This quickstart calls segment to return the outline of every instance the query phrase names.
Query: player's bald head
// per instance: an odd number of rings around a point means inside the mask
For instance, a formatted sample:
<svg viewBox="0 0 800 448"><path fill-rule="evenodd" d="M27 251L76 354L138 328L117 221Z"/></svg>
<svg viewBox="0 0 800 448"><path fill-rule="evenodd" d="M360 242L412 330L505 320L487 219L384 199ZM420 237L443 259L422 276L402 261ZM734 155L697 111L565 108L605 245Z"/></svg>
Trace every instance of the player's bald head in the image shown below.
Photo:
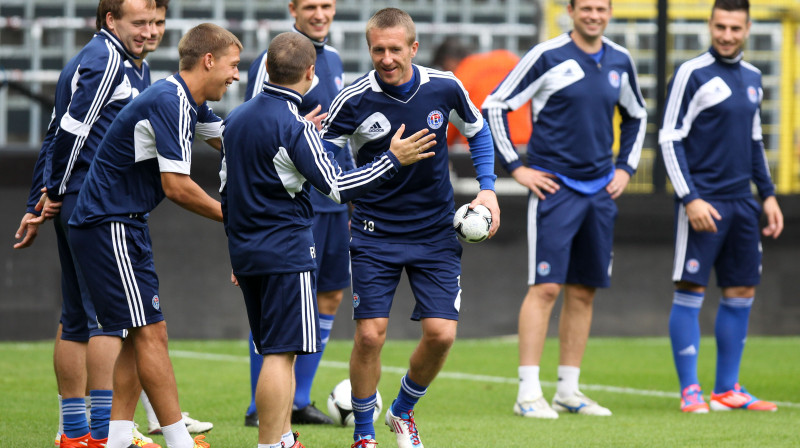
<svg viewBox="0 0 800 448"><path fill-rule="evenodd" d="M291 85L301 81L308 68L316 64L316 51L314 46L308 38L296 32L285 32L276 36L270 43L267 54L267 71L270 82L281 85Z"/></svg>
<svg viewBox="0 0 800 448"><path fill-rule="evenodd" d="M368 21L366 27L366 35L368 46L370 43L370 31L373 29L386 29L398 27L404 28L406 33L407 43L411 46L416 40L416 30L413 20L408 13L400 9L391 7L382 9L375 13Z"/></svg>

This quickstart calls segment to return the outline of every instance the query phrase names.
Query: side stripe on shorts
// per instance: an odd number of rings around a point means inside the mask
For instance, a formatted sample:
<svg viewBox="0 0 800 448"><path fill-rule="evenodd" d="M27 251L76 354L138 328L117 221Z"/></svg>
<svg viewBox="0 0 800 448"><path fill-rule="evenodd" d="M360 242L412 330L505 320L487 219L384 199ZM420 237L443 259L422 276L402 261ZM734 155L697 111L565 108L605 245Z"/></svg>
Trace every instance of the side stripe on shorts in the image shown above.
<svg viewBox="0 0 800 448"><path fill-rule="evenodd" d="M689 222L686 212L685 205L681 204L679 206L677 222L677 229L675 241L675 254L672 281L680 281L681 279L685 262L687 248L688 244Z"/></svg>
<svg viewBox="0 0 800 448"><path fill-rule="evenodd" d="M316 352L317 348L316 344L317 332L314 316L314 300L316 300L311 283L311 272L300 273L301 289L301 323L303 331L303 350L307 352Z"/></svg>
<svg viewBox="0 0 800 448"><path fill-rule="evenodd" d="M528 285L532 285L535 283L537 262L536 256L537 252L537 221L539 197L534 194L530 193L527 213L528 219L528 244L529 270Z"/></svg>
<svg viewBox="0 0 800 448"><path fill-rule="evenodd" d="M125 292L131 317L131 322L134 327L144 326L146 323L143 305L141 297L127 249L125 228L124 224L117 222L111 222L111 233L113 249L118 268L120 275L121 284Z"/></svg>

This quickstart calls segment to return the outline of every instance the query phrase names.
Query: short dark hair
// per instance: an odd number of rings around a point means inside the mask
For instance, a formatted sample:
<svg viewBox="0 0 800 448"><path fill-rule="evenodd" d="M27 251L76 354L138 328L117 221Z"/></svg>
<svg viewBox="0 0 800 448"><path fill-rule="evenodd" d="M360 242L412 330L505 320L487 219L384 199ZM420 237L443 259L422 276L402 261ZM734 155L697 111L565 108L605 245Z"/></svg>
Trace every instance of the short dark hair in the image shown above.
<svg viewBox="0 0 800 448"><path fill-rule="evenodd" d="M96 14L96 28L98 31L102 28L107 26L106 19L108 13L110 12L115 19L120 19L122 16L122 7L126 0L100 0L98 6ZM157 0L146 0L148 9L157 7ZM167 4L170 0L166 0Z"/></svg>
<svg viewBox="0 0 800 448"><path fill-rule="evenodd" d="M714 4L712 8L712 16L714 9L720 9L726 11L745 11L749 19L749 15L750 5L749 0L715 0Z"/></svg>
<svg viewBox="0 0 800 448"><path fill-rule="evenodd" d="M434 68L444 67L445 62L450 59L461 61L472 53L469 47L462 42L460 38L454 36L450 36L445 39L435 50L433 55L432 64Z"/></svg>
<svg viewBox="0 0 800 448"><path fill-rule="evenodd" d="M166 10L168 10L170 0L155 0L157 10L159 8L163 8Z"/></svg>
<svg viewBox="0 0 800 448"><path fill-rule="evenodd" d="M416 40L416 33L415 24L409 14L404 11L397 8L384 8L375 13L368 21L366 25L366 39L369 46L369 33L373 28L378 29L385 29L397 27L405 28L408 45L412 45Z"/></svg>
<svg viewBox="0 0 800 448"><path fill-rule="evenodd" d="M219 57L225 54L231 45L236 45L241 52L243 47L238 38L231 32L217 25L210 23L203 23L190 29L180 40L178 45L179 61L179 71L192 70L199 60L205 55L210 53L215 57Z"/></svg>
<svg viewBox="0 0 800 448"><path fill-rule="evenodd" d="M290 85L299 82L308 68L316 63L316 51L314 46L308 38L298 33L292 32L283 32L271 40L267 53L267 71L270 82L281 85Z"/></svg>
<svg viewBox="0 0 800 448"><path fill-rule="evenodd" d="M569 0L569 4L574 10L575 4L575 0ZM609 0L609 6L611 6L611 4L612 0Z"/></svg>

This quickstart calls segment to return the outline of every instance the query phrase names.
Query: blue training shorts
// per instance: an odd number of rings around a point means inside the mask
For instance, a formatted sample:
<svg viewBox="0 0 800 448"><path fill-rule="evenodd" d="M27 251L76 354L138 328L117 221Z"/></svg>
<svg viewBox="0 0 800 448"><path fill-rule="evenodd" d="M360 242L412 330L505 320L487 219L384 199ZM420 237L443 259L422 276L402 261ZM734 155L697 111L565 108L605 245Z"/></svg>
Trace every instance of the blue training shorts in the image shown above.
<svg viewBox="0 0 800 448"><path fill-rule="evenodd" d="M77 202L78 194L68 194L64 196L60 213L54 221L61 270L62 308L60 321L62 325L61 339L79 342L86 342L92 336L103 335L123 337L123 331L105 333L98 325L96 313L82 272L76 262L69 242L70 228L67 223Z"/></svg>
<svg viewBox="0 0 800 448"><path fill-rule="evenodd" d="M322 351L319 329L319 318L317 309L314 271L297 273L254 275L236 275L243 295L256 352L262 355L284 353L306 354Z"/></svg>
<svg viewBox="0 0 800 448"><path fill-rule="evenodd" d="M334 291L344 289L350 286L350 266L349 251L350 233L348 224L349 220L348 212L344 210L336 213L315 213L312 224L313 237L316 250L317 274L317 292L323 292Z"/></svg>
<svg viewBox="0 0 800 448"><path fill-rule="evenodd" d="M761 213L761 206L752 198L727 200L706 200L721 214L722 220L716 221L717 233L694 231L689 222L685 207L681 202L676 201L675 225L674 229L675 241L675 253L673 269L673 281L684 281L707 287L712 265L715 269L718 287L753 286L760 284L762 253L760 238L759 220Z"/></svg>
<svg viewBox="0 0 800 448"><path fill-rule="evenodd" d="M158 280L154 267L149 231L146 225L139 227L117 222L107 222L91 227L70 227L70 239L77 260L83 272L87 273L87 285L97 312L97 318L105 331L121 330L153 324L164 320L158 290Z"/></svg>
<svg viewBox="0 0 800 448"><path fill-rule="evenodd" d="M553 194L547 194L545 200L541 200L534 194L529 195L528 215L529 285L545 283L570 284L577 284L593 287L609 287L613 260L612 242L617 211L617 205L604 188L592 195L584 195L561 184L561 188Z"/></svg>
<svg viewBox="0 0 800 448"><path fill-rule="evenodd" d="M411 320L418 320L425 318L439 318L458 320L461 297L460 279L462 247L453 233L451 238L431 242L415 243L387 243L377 239L355 238L351 240L350 248L353 277L353 319L389 317L391 305L404 268L417 303L412 313Z"/></svg>

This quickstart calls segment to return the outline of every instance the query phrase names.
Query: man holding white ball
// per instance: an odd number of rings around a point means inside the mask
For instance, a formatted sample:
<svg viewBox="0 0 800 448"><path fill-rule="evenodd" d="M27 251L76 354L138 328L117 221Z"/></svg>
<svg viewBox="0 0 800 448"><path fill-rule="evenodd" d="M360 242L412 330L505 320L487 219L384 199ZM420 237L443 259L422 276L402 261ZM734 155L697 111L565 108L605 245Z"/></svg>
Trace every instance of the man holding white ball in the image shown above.
<svg viewBox="0 0 800 448"><path fill-rule="evenodd" d="M350 140L359 167L387 148L393 131L404 125L412 132L425 128L437 136L436 155L413 166L404 168L392 179L356 201L352 218L352 238L350 246L353 284L353 315L357 322L350 367L355 421L353 448L373 448L377 443L372 417L377 399L377 387L381 372L380 353L385 340L391 306L402 271L406 270L416 301L416 307L410 319L421 321L422 337L411 358L408 373L401 379L399 395L387 408L385 420L401 448L423 448L414 418L414 407L439 372L455 339L460 303L461 248L452 225L454 213L453 189L449 179L446 133L448 121L456 125L468 139L480 189L471 206L484 205L492 212L490 236L499 228L499 208L494 190L494 166L493 145L488 127L461 84L451 73L434 70L411 64L418 48L414 23L408 14L396 8L386 8L377 12L366 24L366 37L374 70L354 82L336 97L323 124L323 138L327 149L336 152Z"/></svg>

